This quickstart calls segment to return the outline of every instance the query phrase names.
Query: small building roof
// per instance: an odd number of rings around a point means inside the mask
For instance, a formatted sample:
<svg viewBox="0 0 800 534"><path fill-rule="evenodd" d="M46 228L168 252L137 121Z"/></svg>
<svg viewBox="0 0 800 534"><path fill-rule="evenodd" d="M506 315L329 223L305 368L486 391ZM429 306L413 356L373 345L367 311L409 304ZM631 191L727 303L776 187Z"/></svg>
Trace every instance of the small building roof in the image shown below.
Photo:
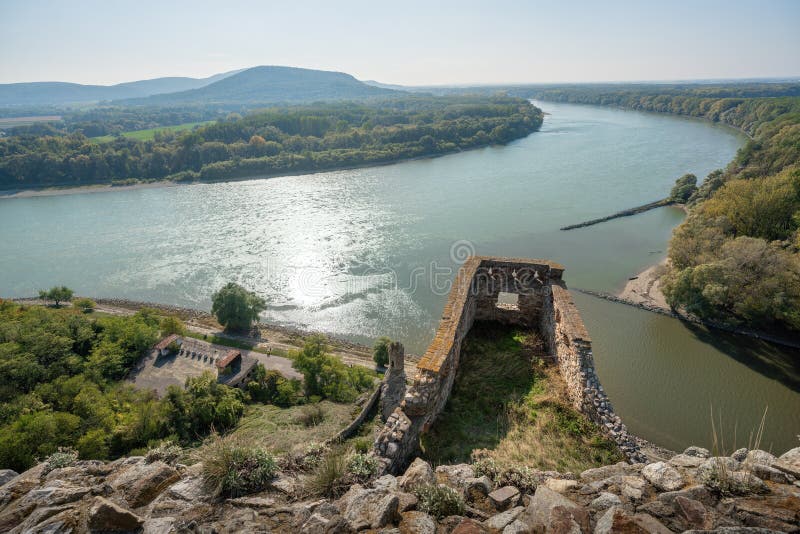
<svg viewBox="0 0 800 534"><path fill-rule="evenodd" d="M239 350L231 349L226 353L224 357L217 361L216 364L218 368L223 369L233 362L236 358L241 356L241 352Z"/></svg>
<svg viewBox="0 0 800 534"><path fill-rule="evenodd" d="M154 347L154 349L159 350L163 350L167 348L170 344L178 340L179 336L176 334L171 334L157 343Z"/></svg>

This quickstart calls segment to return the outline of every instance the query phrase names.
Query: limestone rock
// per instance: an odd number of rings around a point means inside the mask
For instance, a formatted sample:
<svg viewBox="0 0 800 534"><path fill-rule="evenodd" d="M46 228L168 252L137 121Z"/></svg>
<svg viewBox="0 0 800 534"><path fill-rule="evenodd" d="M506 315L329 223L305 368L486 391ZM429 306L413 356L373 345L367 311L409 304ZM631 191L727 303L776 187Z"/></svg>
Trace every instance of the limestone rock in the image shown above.
<svg viewBox="0 0 800 534"><path fill-rule="evenodd" d="M134 509L150 503L164 490L175 482L180 479L180 475L174 468L163 462L157 461L149 464L140 462L127 468L114 478L110 483L113 488L122 493L127 503Z"/></svg>
<svg viewBox="0 0 800 534"><path fill-rule="evenodd" d="M167 493L174 498L192 502L193 501L205 501L211 498L207 490L203 481L200 477L190 477L178 481L167 489Z"/></svg>
<svg viewBox="0 0 800 534"><path fill-rule="evenodd" d="M485 497L492 491L493 485L490 479L485 475L480 477L467 479L464 483L467 495L473 499L473 500L479 497Z"/></svg>
<svg viewBox="0 0 800 534"><path fill-rule="evenodd" d="M632 516L621 508L616 506L607 510L597 522L594 532L596 534L667 534L671 531L653 517L646 514L637 514Z"/></svg>
<svg viewBox="0 0 800 534"><path fill-rule="evenodd" d="M620 462L616 464L589 469L582 472L580 476L581 480L588 481L596 481L605 479L617 475L621 476L626 475L633 475L638 474L638 470L633 466L625 462Z"/></svg>
<svg viewBox="0 0 800 534"><path fill-rule="evenodd" d="M425 513L417 511L409 511L401 514L402 518L399 525L400 534L436 534L437 527L436 522L431 516Z"/></svg>
<svg viewBox="0 0 800 534"><path fill-rule="evenodd" d="M707 458L711 455L708 450L704 448L693 446L691 446L684 450L683 455L692 456L702 458Z"/></svg>
<svg viewBox="0 0 800 534"><path fill-rule="evenodd" d="M698 467L696 472L699 478L703 478L707 477L714 473L723 471L726 472L736 471L741 469L741 462L731 457L711 457L707 459Z"/></svg>
<svg viewBox="0 0 800 534"><path fill-rule="evenodd" d="M520 493L519 489L513 486L505 486L493 491L487 495L497 510L505 510L516 505L519 501Z"/></svg>
<svg viewBox="0 0 800 534"><path fill-rule="evenodd" d="M525 509L523 506L518 506L495 515L486 520L484 523L488 528L496 530L503 530L508 525L515 521Z"/></svg>
<svg viewBox="0 0 800 534"><path fill-rule="evenodd" d="M88 519L88 525L91 530L102 531L135 531L142 527L144 521L138 516L132 512L121 507L102 497L96 497L95 501L89 511Z"/></svg>
<svg viewBox="0 0 800 534"><path fill-rule="evenodd" d="M693 485L677 491L669 492L665 492L658 495L658 500L674 506L676 498L681 497L698 501L707 506L713 506L716 504L716 500L704 485Z"/></svg>
<svg viewBox="0 0 800 534"><path fill-rule="evenodd" d="M776 468L797 478L800 478L800 446L785 453L772 463L772 467Z"/></svg>
<svg viewBox="0 0 800 534"><path fill-rule="evenodd" d="M636 501L641 500L643 497L648 483L641 477L637 476L624 476L622 479L622 494L629 499Z"/></svg>
<svg viewBox="0 0 800 534"><path fill-rule="evenodd" d="M713 525L710 516L702 503L696 500L687 498L683 496L677 496L675 502L677 509L690 527L697 528L709 528Z"/></svg>
<svg viewBox="0 0 800 534"><path fill-rule="evenodd" d="M389 474L384 475L373 481L373 487L377 489L381 489L387 491L395 491L398 487L398 480L393 476Z"/></svg>
<svg viewBox="0 0 800 534"><path fill-rule="evenodd" d="M560 493L564 493L578 486L578 482L574 480L553 478L552 477L546 479L544 483L547 487L551 489Z"/></svg>
<svg viewBox="0 0 800 534"><path fill-rule="evenodd" d="M143 526L142 534L170 534L176 521L176 518L167 516L165 517L153 518L145 520Z"/></svg>
<svg viewBox="0 0 800 534"><path fill-rule="evenodd" d="M746 457L747 458L743 461L749 464L757 464L769 466L776 460L775 456L765 451L761 450L752 450L747 453Z"/></svg>
<svg viewBox="0 0 800 534"><path fill-rule="evenodd" d="M652 484L657 488L663 491L674 491L679 489L685 484L682 475L674 468L663 462L657 462L646 465L642 471L642 475Z"/></svg>
<svg viewBox="0 0 800 534"><path fill-rule="evenodd" d="M503 529L502 534L530 534L531 530L526 524L519 520L515 520Z"/></svg>
<svg viewBox="0 0 800 534"><path fill-rule="evenodd" d="M418 502L418 498L412 493L404 492L400 491L395 493L399 500L398 507L398 511L402 513L416 509Z"/></svg>
<svg viewBox="0 0 800 534"><path fill-rule="evenodd" d="M394 521L398 514L399 498L394 494L378 489L366 489L356 484L340 500L339 508L343 511L342 515L355 530L362 530L368 528L381 528Z"/></svg>
<svg viewBox="0 0 800 534"><path fill-rule="evenodd" d="M436 467L435 472L436 480L440 483L447 485L453 488L461 489L465 489L465 480L475 478L475 474L472 466L468 464L457 464L455 465L441 465Z"/></svg>
<svg viewBox="0 0 800 534"><path fill-rule="evenodd" d="M489 532L487 528L480 523L474 520L467 518L463 518L459 524L451 531L451 534L488 534Z"/></svg>
<svg viewBox="0 0 800 534"><path fill-rule="evenodd" d="M737 450L730 456L734 459L739 462L743 462L745 460L747 456L748 450L747 448L741 448Z"/></svg>
<svg viewBox="0 0 800 534"><path fill-rule="evenodd" d="M680 467L685 467L694 468L699 466L703 463L705 459L701 457L697 456L683 454L679 454L670 459L668 463L673 466Z"/></svg>
<svg viewBox="0 0 800 534"><path fill-rule="evenodd" d="M411 491L415 487L423 485L430 485L435 483L436 479L433 470L429 464L420 458L416 458L411 464L399 481L399 486L405 491Z"/></svg>
<svg viewBox="0 0 800 534"><path fill-rule="evenodd" d="M598 510L605 510L613 506L621 505L621 501L619 497L612 493L606 492L602 492L599 496L592 501L589 506L591 509Z"/></svg>
<svg viewBox="0 0 800 534"><path fill-rule="evenodd" d="M18 476L18 473L10 469L0 469L0 486L2 486L13 479Z"/></svg>
<svg viewBox="0 0 800 534"><path fill-rule="evenodd" d="M518 519L535 532L543 532L557 524L564 528L563 532L569 532L575 528L588 532L589 522L589 516L587 512L575 503L558 493L543 485L539 485L528 506Z"/></svg>

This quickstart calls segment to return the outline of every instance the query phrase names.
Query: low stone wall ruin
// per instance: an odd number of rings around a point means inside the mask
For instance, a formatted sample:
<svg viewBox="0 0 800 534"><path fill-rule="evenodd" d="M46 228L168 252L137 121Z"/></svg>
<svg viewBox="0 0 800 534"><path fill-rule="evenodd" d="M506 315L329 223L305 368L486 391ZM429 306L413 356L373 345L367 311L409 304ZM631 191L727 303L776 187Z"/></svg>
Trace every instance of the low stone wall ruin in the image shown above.
<svg viewBox="0 0 800 534"><path fill-rule="evenodd" d="M595 374L590 338L568 291L562 280L564 266L545 260L472 256L464 263L455 279L434 338L417 365L417 373L402 402L392 413L376 439L373 453L381 463L383 472L399 472L418 450L420 434L428 430L447 402L458 368L462 343L476 319L521 325L539 330L566 383L570 398L575 408L585 414L607 434L633 462L643 460L635 441L614 411ZM517 294L517 304L497 304L500 293Z"/></svg>

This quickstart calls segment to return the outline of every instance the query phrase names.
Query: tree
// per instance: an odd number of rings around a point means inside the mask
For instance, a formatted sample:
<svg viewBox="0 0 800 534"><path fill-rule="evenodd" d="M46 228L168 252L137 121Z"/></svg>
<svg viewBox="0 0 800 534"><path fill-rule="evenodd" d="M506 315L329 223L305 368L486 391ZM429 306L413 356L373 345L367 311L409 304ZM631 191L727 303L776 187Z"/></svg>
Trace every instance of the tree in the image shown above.
<svg viewBox="0 0 800 534"><path fill-rule="evenodd" d="M96 306L96 303L92 300L88 298L79 298L74 301L73 304L74 307L86 313L92 312Z"/></svg>
<svg viewBox="0 0 800 534"><path fill-rule="evenodd" d="M681 203L686 203L689 199L698 189L696 185L697 183L697 177L693 174L686 174L676 180L675 184L670 193L670 201Z"/></svg>
<svg viewBox="0 0 800 534"><path fill-rule="evenodd" d="M181 335L185 334L185 327L182 321L176 316L171 315L163 318L160 322L159 328L162 336L166 336L172 334L177 334Z"/></svg>
<svg viewBox="0 0 800 534"><path fill-rule="evenodd" d="M212 312L220 323L229 331L248 331L254 321L258 319L259 313L266 308L266 303L262 298L233 282L229 282L212 296Z"/></svg>
<svg viewBox="0 0 800 534"><path fill-rule="evenodd" d="M373 349L373 359L378 366L385 367L389 364L389 346L391 343L391 339L382 335L375 343Z"/></svg>
<svg viewBox="0 0 800 534"><path fill-rule="evenodd" d="M50 300L54 301L56 307L59 307L61 302L70 301L74 293L73 291L65 286L56 286L48 290L39 290L39 298L46 301Z"/></svg>

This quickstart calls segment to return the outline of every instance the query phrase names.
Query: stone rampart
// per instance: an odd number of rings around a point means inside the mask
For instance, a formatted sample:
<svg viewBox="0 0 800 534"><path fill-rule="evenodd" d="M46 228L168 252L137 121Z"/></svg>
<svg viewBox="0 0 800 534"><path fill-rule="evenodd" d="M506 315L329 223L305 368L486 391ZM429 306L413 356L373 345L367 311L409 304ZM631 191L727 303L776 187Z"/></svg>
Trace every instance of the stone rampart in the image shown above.
<svg viewBox="0 0 800 534"><path fill-rule="evenodd" d="M458 368L462 343L476 319L526 326L540 331L567 384L570 398L575 407L601 426L604 432L615 441L631 460L640 460L635 442L615 414L595 374L590 339L577 310L562 280L563 266L544 260L472 256L463 264L454 281L433 340L417 365L417 373L402 402L392 413L376 439L373 452L380 461L384 472L395 472L402 469L418 448L420 434L428 430L447 402ZM497 302L503 292L516 296L516 303Z"/></svg>

